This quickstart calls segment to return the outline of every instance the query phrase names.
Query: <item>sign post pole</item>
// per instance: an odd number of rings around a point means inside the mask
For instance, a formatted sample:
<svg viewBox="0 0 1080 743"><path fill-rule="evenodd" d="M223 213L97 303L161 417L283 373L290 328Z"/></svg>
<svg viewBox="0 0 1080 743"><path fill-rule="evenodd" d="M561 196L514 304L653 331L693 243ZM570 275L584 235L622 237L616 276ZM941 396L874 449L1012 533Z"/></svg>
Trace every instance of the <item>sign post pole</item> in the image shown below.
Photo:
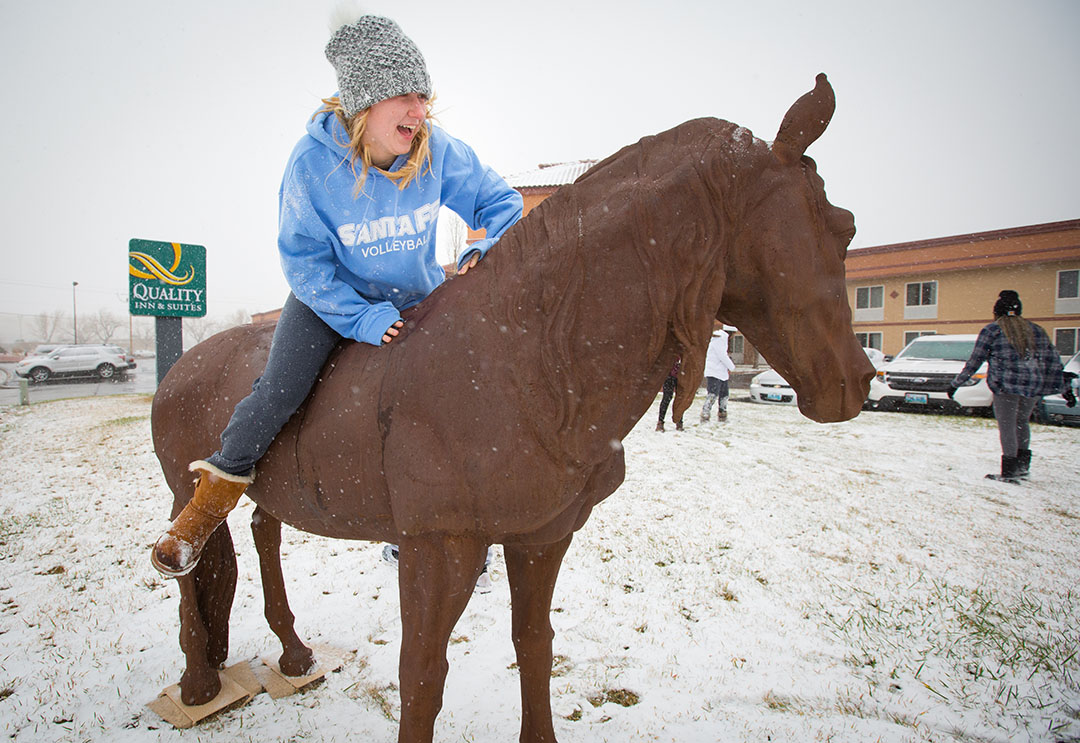
<svg viewBox="0 0 1080 743"><path fill-rule="evenodd" d="M180 317L159 317L155 317L155 347L157 378L155 383L160 384L165 375L175 362L179 360L183 352L182 321Z"/></svg>

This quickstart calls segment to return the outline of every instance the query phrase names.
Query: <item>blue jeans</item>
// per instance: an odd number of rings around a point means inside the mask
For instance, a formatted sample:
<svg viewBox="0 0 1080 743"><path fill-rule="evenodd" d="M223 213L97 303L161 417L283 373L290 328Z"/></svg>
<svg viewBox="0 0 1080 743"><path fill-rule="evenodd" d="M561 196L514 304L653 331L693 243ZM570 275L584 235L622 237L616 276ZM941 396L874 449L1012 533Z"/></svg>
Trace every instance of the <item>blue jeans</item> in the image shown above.
<svg viewBox="0 0 1080 743"><path fill-rule="evenodd" d="M705 377L707 394L712 395L716 395L719 399L724 400L729 397L729 384L728 380L724 380L714 377Z"/></svg>
<svg viewBox="0 0 1080 743"><path fill-rule="evenodd" d="M255 463L260 459L281 429L309 394L330 353L342 337L290 292L277 323L264 373L253 383L253 391L236 406L229 422L221 435L221 448L205 461L227 473L240 476L252 476Z"/></svg>

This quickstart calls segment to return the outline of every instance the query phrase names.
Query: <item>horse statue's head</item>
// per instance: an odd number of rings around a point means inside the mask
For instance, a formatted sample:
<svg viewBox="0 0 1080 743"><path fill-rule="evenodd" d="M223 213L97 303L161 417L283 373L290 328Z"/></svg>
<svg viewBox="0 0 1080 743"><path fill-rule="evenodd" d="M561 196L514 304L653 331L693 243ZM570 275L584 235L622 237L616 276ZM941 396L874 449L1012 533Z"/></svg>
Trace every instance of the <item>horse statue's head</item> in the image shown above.
<svg viewBox="0 0 1080 743"><path fill-rule="evenodd" d="M854 215L829 203L814 161L803 153L826 129L835 107L833 92L824 74L819 74L815 89L801 97L788 111L771 146L742 127L718 119L698 119L639 143L639 170L663 174L674 183L657 201L666 211L683 216L680 221L666 224L667 239L660 255L682 254L683 267L668 282L659 282L655 303L674 307L666 328L654 328L654 339L665 332L673 335L683 359L683 374L674 407L677 418L691 402L704 366L704 357L714 319L737 327L797 392L801 413L818 422L846 421L860 413L874 370L853 334L845 281L844 261L847 247L855 233ZM643 204L639 221L648 222L654 235L658 218ZM663 259L655 255L648 258L655 271L663 268ZM692 251L680 250L679 243L695 246ZM691 271L684 264L689 254Z"/></svg>
<svg viewBox="0 0 1080 743"><path fill-rule="evenodd" d="M747 185L742 215L733 237L735 249L728 251L725 288L717 318L736 326L795 389L801 413L819 422L844 420L857 416L866 398L874 369L851 331L851 313L847 297L844 266L846 250L856 231L853 213L830 204L813 160L802 154L826 129L835 107L833 92L824 74L818 74L815 88L795 102L784 118L771 148L758 156L764 173ZM748 273L760 277L757 282L739 281L739 277ZM760 281L770 285L767 291L761 290Z"/></svg>

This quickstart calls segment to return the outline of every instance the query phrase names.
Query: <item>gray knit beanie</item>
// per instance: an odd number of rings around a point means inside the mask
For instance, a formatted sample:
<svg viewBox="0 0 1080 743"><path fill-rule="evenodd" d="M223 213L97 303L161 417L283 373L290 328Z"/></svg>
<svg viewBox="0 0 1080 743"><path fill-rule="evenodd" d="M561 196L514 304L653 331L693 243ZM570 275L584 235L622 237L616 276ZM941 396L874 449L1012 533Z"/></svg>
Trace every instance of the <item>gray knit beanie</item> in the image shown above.
<svg viewBox="0 0 1080 743"><path fill-rule="evenodd" d="M341 103L347 115L351 116L382 100L414 92L431 97L431 85L424 58L413 41L407 37L392 19L366 14L354 22L336 29L326 47L326 56L336 70Z"/></svg>

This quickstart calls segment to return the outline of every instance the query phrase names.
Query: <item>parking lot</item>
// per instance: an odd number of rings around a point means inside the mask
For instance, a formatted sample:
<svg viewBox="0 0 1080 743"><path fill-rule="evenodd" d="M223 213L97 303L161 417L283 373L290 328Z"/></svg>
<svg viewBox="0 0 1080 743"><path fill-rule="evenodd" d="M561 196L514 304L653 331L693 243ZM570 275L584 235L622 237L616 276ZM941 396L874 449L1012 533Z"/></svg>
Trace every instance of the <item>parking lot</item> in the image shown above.
<svg viewBox="0 0 1080 743"><path fill-rule="evenodd" d="M133 393L153 393L156 388L156 360L152 358L140 358L136 369L128 374L104 381L92 378L80 378L51 380L44 383L28 385L29 401L33 403L59 399ZM19 378L14 373L14 363L0 363L0 407L20 404Z"/></svg>

